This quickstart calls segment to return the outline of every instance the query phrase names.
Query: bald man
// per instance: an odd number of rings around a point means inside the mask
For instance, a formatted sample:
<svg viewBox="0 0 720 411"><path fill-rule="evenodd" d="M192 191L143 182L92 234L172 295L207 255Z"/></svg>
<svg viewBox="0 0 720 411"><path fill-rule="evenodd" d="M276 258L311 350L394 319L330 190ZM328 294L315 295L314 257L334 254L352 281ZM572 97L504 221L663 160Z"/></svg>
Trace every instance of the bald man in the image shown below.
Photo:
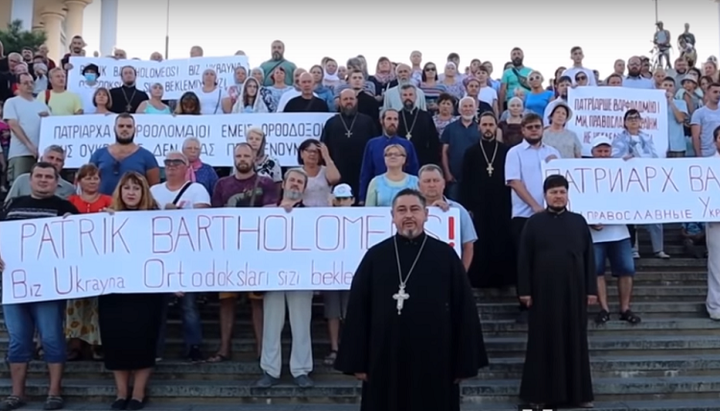
<svg viewBox="0 0 720 411"><path fill-rule="evenodd" d="M300 76L308 71L303 68L298 68L294 70L293 77L293 83L294 89L284 92L280 98L276 111L278 113L285 112L285 108L289 101L296 97L300 96L302 94L300 90ZM312 94L316 97L319 97L315 94Z"/></svg>
<svg viewBox="0 0 720 411"><path fill-rule="evenodd" d="M298 77L298 83L300 95L290 99L284 107L283 112L289 113L293 112L297 113L302 112L310 112L314 113L321 112L330 112L326 102L315 95L313 91L315 85L313 77L309 72L303 72Z"/></svg>
<svg viewBox="0 0 720 411"><path fill-rule="evenodd" d="M406 64L399 64L396 69L396 74L398 85L387 90L384 96L383 110L392 109L399 111L403 109L404 105L402 95L402 87L405 85L413 85L412 80L412 68ZM419 108L421 110L427 110L426 102L424 92L418 88L416 89L415 104L415 108Z"/></svg>
<svg viewBox="0 0 720 411"><path fill-rule="evenodd" d="M204 51L202 47L198 46L193 46L190 51L190 58L204 57Z"/></svg>

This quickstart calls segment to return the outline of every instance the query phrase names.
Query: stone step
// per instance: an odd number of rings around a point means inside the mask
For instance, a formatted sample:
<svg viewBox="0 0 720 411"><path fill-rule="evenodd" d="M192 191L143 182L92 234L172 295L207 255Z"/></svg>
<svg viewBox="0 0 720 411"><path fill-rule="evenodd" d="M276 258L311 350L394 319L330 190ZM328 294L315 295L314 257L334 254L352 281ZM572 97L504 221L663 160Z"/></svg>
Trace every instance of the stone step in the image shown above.
<svg viewBox="0 0 720 411"><path fill-rule="evenodd" d="M186 403L181 404L157 402L152 401L144 408L151 411L294 411L360 411L360 404L248 404L241 402L230 402L223 404L216 404L209 402L201 403L194 400L192 404ZM594 411L720 411L720 405L717 399L707 400L675 400L607 402L595 402ZM517 402L501 402L503 403L461 404L461 411L517 411ZM68 403L64 409L68 411L106 411L109 407L109 403ZM42 410L42 406L40 402L27 405L23 410L31 411ZM564 411L587 411L587 409L575 409L569 408Z"/></svg>
<svg viewBox="0 0 720 411"><path fill-rule="evenodd" d="M591 364L594 378L617 378L662 377L673 378L685 376L716 375L720 373L720 354L712 355L679 355L609 356L591 356ZM153 373L153 378L160 380L172 379L195 380L240 379L257 379L263 374L257 361L229 361L221 363L213 363L195 364L184 361L161 361ZM523 371L524 357L513 358L491 358L490 365L480 371L477 380L520 379ZM109 375L100 362L88 361L79 361L66 364L65 374L67 378L81 380L101 380ZM336 376L340 379L341 375L330 366L324 364L322 359L316 359L312 375L316 378ZM32 361L29 368L29 378L42 378L48 373L44 362ZM9 376L9 366L3 362L0 366L0 375ZM289 373L287 368L283 373Z"/></svg>
<svg viewBox="0 0 720 411"><path fill-rule="evenodd" d="M315 378L315 388L301 389L294 385L286 374L280 385L267 390L255 388L253 380L151 380L147 395L152 401L186 403L211 399L216 402L249 403L340 403L358 402L361 390L359 382L349 377L334 377L330 380ZM654 399L694 400L717 399L720 388L720 376L694 376L690 377L678 377L598 378L593 381L596 401L626 401ZM519 380L470 380L462 384L461 393L465 403L499 403L516 401L519 390ZM67 379L63 381L63 392L68 401L110 401L115 398L115 388L111 377L100 380L81 380ZM45 396L47 388L47 379L29 379L26 384L28 397L39 399ZM4 378L0 383L0 396L10 394L10 381Z"/></svg>

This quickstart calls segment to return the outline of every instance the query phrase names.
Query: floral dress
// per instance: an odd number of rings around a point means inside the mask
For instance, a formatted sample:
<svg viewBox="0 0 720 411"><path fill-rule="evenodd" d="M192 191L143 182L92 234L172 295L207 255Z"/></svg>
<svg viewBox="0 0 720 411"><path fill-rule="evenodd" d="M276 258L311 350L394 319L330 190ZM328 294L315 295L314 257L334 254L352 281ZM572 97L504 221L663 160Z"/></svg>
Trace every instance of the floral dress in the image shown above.
<svg viewBox="0 0 720 411"><path fill-rule="evenodd" d="M98 301L97 297L91 297L82 299L68 300L66 308L66 337L70 339L77 338L91 345L96 346L101 345L101 341L98 318ZM105 195L100 195L97 200L92 203L85 202L80 195L72 195L68 199L78 210L81 213L94 213L99 212L111 205L112 197Z"/></svg>

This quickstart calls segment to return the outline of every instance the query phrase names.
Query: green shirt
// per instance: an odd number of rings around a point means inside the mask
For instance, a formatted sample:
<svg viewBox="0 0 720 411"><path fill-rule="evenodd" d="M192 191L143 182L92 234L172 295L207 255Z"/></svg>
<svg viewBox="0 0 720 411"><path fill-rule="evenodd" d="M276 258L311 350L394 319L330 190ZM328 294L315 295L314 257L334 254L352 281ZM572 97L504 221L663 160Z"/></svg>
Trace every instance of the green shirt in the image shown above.
<svg viewBox="0 0 720 411"><path fill-rule="evenodd" d="M279 60L269 60L262 63L260 67L264 73L264 86L272 86L273 82L271 78L272 72L278 67L282 67L286 73L285 80L285 85L291 86L294 84L294 80L293 75L296 68L296 64L284 59Z"/></svg>

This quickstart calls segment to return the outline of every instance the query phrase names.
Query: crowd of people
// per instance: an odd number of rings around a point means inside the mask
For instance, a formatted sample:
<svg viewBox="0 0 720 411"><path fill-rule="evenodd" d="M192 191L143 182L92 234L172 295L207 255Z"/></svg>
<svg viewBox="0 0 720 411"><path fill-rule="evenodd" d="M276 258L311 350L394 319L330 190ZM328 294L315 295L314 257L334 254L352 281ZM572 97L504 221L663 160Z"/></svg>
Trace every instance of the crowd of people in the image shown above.
<svg viewBox="0 0 720 411"><path fill-rule="evenodd" d="M493 78L494 64L474 58L462 73L459 54L451 53L442 64L424 62L421 51L413 51L407 64L381 57L370 75L364 56L350 58L344 67L328 56L306 70L286 59L282 41L272 42L270 59L252 70L237 66L234 84L223 90L213 69L203 71L201 89L186 92L176 102L163 99L163 85L157 82L147 92L136 87L137 74L131 60L121 69L122 86L110 89L99 87L100 65L83 66L86 94L67 90L67 70L72 69L71 56L85 56L83 39L76 36L59 65L49 58L45 47L4 53L0 44L1 161L5 203L0 220L7 221L86 213L226 207L280 207L289 212L298 207L392 207L398 233L387 257L379 251L366 254L393 267L396 257L401 287L392 303L366 308L369 291L381 286L372 281L372 268L361 264L352 290L322 292L330 344L322 361L366 381L374 376L388 380L381 391L363 393L373 411L402 408L397 401L412 388L402 375L434 392L426 369L405 365L434 356L429 342L397 359L368 325L378 320L380 330L396 327L396 323L379 318L403 310L404 286L424 250L423 217L429 207L460 210L461 254L450 283L429 281L433 255L453 259L440 245L431 242L416 279L433 290L446 289L458 301L451 314L462 318L446 328L453 337L476 345L459 349L468 361L449 370L454 385L443 386L437 409L455 409L457 380L472 377L486 362L481 331L471 331L480 320L467 317L466 285L483 288L518 287L518 323L530 322L530 339L521 399L537 404L593 405L582 305L577 296L538 291L559 280L541 276L552 271L582 272L581 300L601 306L593 321L601 325L611 320L604 270L607 259L619 286L619 320L638 325L642 319L631 310L634 259L640 258L635 225L590 225L571 216L555 227L567 204L567 180L542 178L542 163L556 159L582 157L582 140L566 126L573 113L566 100L570 87L623 87L666 90L668 109L668 152L659 154L642 126L642 114L633 108L623 113L625 131L612 140L603 136L592 139L592 158L720 157L720 73L712 57L699 70L680 57L672 70L651 70L649 59L639 56L616 61L611 74L602 80L597 71L584 67L582 47L569 49L570 66L558 68L546 87L543 75L525 64L523 50L514 47L499 79ZM262 376L255 386L268 389L281 382L281 336L287 308L292 335L290 372L298 387L312 387L313 356L311 330L313 291L269 291L261 293L219 293L220 344L216 352L202 353L202 319L197 308L207 296L196 293L157 294L112 294L90 299L3 305L10 340L7 358L12 374L12 394L0 403L0 411L24 406L27 362L42 357L48 364L50 381L45 410L62 409L61 382L64 362L85 359L101 360L116 378L117 398L111 409L141 409L146 401L146 388L154 365L163 358L167 311L177 306L181 313L186 358L193 363L230 361L237 301L249 303ZM214 167L202 161L200 139L191 136L159 163L154 155L135 141L137 115L209 115L292 112L337 112L327 122L319 139L308 139L297 147L298 167L286 167L268 153L266 134L260 126L248 130L246 141L235 145L233 165ZM89 162L78 170L64 170L65 150L54 144L39 152L43 117L115 113L115 142L94 152ZM717 248L719 229L699 222L683 225L683 236L691 256L703 258L705 237ZM711 319L720 320L720 271L711 263L707 309ZM571 244L586 266L570 266L550 248L539 258L544 244ZM649 230L654 258L667 259L662 224L637 226ZM574 333L543 333L543 327L567 321L579 323ZM551 358L569 358L566 375L553 379L555 365L543 363ZM571 299L579 311L561 308L546 296ZM389 338L404 346L414 343L395 329ZM368 358L368 345L378 346L383 354ZM189 57L203 58L202 47L193 47ZM558 345L547 339L565 335L567 344ZM427 311L406 308L415 320ZM442 315L418 324L444 323ZM399 365L391 374L379 363ZM112 58L127 59L126 53L119 49ZM456 351L459 346L442 341L440 345ZM711 250L711 258L720 258L720 250ZM416 286L409 293L427 293ZM405 321L399 327L418 327ZM442 357L437 367L448 366Z"/></svg>

